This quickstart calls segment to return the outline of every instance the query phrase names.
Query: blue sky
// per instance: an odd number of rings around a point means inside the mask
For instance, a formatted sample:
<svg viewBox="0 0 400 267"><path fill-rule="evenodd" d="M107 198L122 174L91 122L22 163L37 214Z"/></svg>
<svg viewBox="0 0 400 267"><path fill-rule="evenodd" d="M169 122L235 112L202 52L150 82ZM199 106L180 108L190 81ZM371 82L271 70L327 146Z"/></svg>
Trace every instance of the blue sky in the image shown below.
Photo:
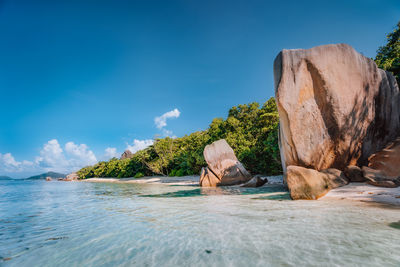
<svg viewBox="0 0 400 267"><path fill-rule="evenodd" d="M378 47L385 43L385 35L392 30L400 18L400 2L376 0L344 1L235 1L202 0L124 1L79 0L57 1L39 1L0 0L0 144L0 174L18 177L50 170L67 172L123 152L127 148L135 150L149 144L155 136L182 136L198 130L206 129L213 118L226 116L228 109L235 105L256 101L262 103L273 95L273 60L281 49L306 48L329 43L347 43L366 56L374 57Z"/></svg>

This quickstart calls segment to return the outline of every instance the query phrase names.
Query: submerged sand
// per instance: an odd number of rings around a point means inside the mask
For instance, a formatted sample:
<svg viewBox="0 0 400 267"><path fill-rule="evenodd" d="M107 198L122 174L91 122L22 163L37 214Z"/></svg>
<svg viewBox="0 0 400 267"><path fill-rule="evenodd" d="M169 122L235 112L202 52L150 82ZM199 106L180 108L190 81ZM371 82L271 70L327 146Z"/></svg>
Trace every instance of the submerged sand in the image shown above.
<svg viewBox="0 0 400 267"><path fill-rule="evenodd" d="M386 188L373 186L365 183L350 183L348 185L338 188L332 190L317 201L342 200L347 200L372 203L388 204L400 207L400 187L394 188ZM83 180L85 182L116 183L148 184L157 184L193 186L197 186L199 182L199 175L192 175L194 176L173 177L157 176L138 178L91 178ZM268 177L269 181L265 186L281 182L282 176L276 176L272 177Z"/></svg>

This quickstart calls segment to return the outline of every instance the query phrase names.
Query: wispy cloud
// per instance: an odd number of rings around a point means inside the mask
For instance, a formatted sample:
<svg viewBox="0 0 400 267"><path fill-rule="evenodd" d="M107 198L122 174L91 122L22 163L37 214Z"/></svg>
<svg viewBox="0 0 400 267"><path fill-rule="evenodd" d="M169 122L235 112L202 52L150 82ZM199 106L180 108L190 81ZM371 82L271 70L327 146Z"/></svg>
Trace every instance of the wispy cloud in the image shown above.
<svg viewBox="0 0 400 267"><path fill-rule="evenodd" d="M128 144L127 145L126 149L132 151L130 152L134 153L138 151L144 149L153 144L153 140L149 139L143 140L134 139L132 145Z"/></svg>
<svg viewBox="0 0 400 267"><path fill-rule="evenodd" d="M109 147L105 149L104 159L107 160L115 157L117 158L119 157L119 153L118 153L116 148L110 147Z"/></svg>
<svg viewBox="0 0 400 267"><path fill-rule="evenodd" d="M157 128L161 130L164 137L165 136L175 137L172 131L164 128L167 126L167 119L176 118L177 118L180 116L181 112L176 108L175 109L165 113L162 115L158 117L155 117L154 121Z"/></svg>
<svg viewBox="0 0 400 267"><path fill-rule="evenodd" d="M163 129L162 130L162 135L166 137L169 137L176 138L176 137L171 130Z"/></svg>
<svg viewBox="0 0 400 267"><path fill-rule="evenodd" d="M160 129L165 128L163 127L167 126L167 119L173 118L177 118L180 116L180 112L176 107L174 110L167 112L162 115L158 117L155 117L154 121L157 128Z"/></svg>

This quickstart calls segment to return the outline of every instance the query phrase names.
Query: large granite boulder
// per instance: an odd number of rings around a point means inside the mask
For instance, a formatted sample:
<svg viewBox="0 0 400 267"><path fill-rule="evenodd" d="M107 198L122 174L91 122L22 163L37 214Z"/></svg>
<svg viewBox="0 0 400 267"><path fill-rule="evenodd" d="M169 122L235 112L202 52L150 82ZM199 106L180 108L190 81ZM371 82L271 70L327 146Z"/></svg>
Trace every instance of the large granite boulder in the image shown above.
<svg viewBox="0 0 400 267"><path fill-rule="evenodd" d="M79 175L75 172L69 174L62 180L67 181L77 181L79 179Z"/></svg>
<svg viewBox="0 0 400 267"><path fill-rule="evenodd" d="M394 140L400 132L399 113L400 104L399 91L395 78L389 73L378 68L374 61L360 54L347 44L336 44L320 46L308 49L283 50L276 58L274 64L275 91L278 110L280 118L280 148L284 172L286 172L286 166L293 165L320 170L331 168L336 168L342 170L347 166L354 165L362 166L367 164L370 155L380 150L390 141Z"/></svg>
<svg viewBox="0 0 400 267"><path fill-rule="evenodd" d="M320 198L332 189L348 184L348 181L345 175L339 170L333 168L325 170L319 171L312 169L296 166L288 166L286 175L287 183L291 197L291 198L295 200L300 199L305 199L312 200Z"/></svg>
<svg viewBox="0 0 400 267"><path fill-rule="evenodd" d="M204 167L201 169L199 185L203 187L215 187L220 184L220 180L208 167Z"/></svg>
<svg viewBox="0 0 400 267"><path fill-rule="evenodd" d="M206 163L207 161L208 167L202 169L200 177L200 186L210 186L233 185L244 183L251 179L253 177L251 175L238 160L235 155L233 150L225 140L221 138L221 140L216 141L211 144L206 146L203 153Z"/></svg>
<svg viewBox="0 0 400 267"><path fill-rule="evenodd" d="M121 156L120 158L121 160L124 159L131 158L133 157L133 153L129 150L125 150Z"/></svg>
<svg viewBox="0 0 400 267"><path fill-rule="evenodd" d="M369 161L368 167L364 166L362 169L364 177L367 179L367 183L378 186L387 187L396 187L400 186L400 138L398 138L393 142L389 143L384 149L370 156Z"/></svg>

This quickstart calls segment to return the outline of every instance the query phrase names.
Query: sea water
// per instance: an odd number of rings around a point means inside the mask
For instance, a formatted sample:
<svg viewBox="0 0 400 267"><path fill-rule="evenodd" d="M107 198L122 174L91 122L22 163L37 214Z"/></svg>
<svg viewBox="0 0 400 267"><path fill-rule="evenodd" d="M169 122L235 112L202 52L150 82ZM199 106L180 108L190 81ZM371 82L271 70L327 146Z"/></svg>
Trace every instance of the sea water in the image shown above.
<svg viewBox="0 0 400 267"><path fill-rule="evenodd" d="M0 181L0 266L7 266L400 266L400 209L349 201L291 201L283 185L270 185L259 188L244 188L236 187L204 189L194 186L182 186L70 182L20 181Z"/></svg>

